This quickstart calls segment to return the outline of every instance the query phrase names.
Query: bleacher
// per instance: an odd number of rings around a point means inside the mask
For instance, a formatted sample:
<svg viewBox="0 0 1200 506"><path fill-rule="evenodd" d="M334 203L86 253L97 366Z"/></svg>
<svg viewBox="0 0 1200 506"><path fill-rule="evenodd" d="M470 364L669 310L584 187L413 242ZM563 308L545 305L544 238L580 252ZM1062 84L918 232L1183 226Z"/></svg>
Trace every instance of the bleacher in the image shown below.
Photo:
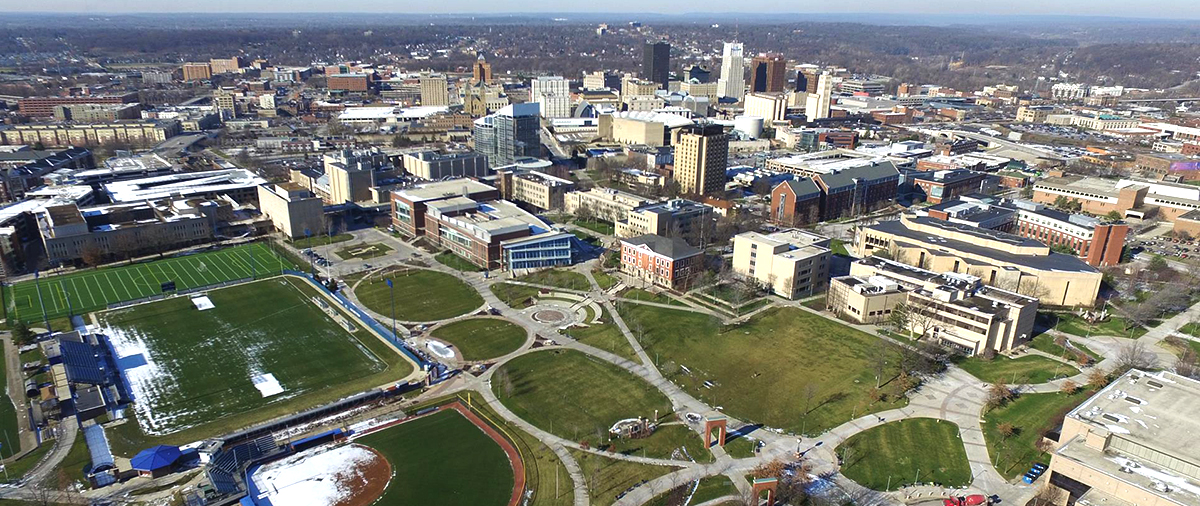
<svg viewBox="0 0 1200 506"><path fill-rule="evenodd" d="M61 358L66 369L68 380L74 383L82 383L94 385L104 385L108 382L109 374L99 353L93 345L84 342L61 340L59 344Z"/></svg>
<svg viewBox="0 0 1200 506"><path fill-rule="evenodd" d="M224 494L233 494L240 493L243 489L240 477L245 467L251 463L279 450L279 447L272 435L266 435L236 446L222 450L214 456L208 465L206 470L209 480L217 491Z"/></svg>

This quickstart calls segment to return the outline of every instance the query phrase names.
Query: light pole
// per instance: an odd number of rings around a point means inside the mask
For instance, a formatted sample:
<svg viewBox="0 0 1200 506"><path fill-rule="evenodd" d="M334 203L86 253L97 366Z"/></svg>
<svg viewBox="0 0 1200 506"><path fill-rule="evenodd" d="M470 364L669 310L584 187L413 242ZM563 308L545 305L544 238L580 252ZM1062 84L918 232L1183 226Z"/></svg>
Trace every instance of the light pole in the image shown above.
<svg viewBox="0 0 1200 506"><path fill-rule="evenodd" d="M394 296L394 288L392 280L390 278L386 278L386 282L389 288L391 303L391 310L392 326L393 338L399 342L399 337L396 331L395 305Z"/></svg>
<svg viewBox="0 0 1200 506"><path fill-rule="evenodd" d="M35 285L38 297L39 305L42 311L45 328L49 329L48 317L46 313L41 291L40 288L40 272L35 270Z"/></svg>

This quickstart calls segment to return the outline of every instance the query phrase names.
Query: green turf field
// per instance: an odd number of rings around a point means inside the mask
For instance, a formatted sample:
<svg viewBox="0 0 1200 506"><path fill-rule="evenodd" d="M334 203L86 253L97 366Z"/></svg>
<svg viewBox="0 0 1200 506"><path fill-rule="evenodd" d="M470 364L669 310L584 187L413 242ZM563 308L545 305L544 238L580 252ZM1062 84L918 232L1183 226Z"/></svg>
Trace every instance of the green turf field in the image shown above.
<svg viewBox="0 0 1200 506"><path fill-rule="evenodd" d="M437 327L431 333L432 337L445 341L457 347L465 360L471 361L486 360L502 356L517 350L527 340L527 331L522 327L509 321L497 318L468 318Z"/></svg>
<svg viewBox="0 0 1200 506"><path fill-rule="evenodd" d="M936 482L948 487L958 487L971 483L971 471L957 425L951 422L929 418L916 418L891 422L857 433L838 446L836 452L844 458L842 473L859 484L875 490L894 490L912 483L915 478L920 483Z"/></svg>
<svg viewBox="0 0 1200 506"><path fill-rule="evenodd" d="M5 299L9 317L16 317L26 321L42 321L42 307L50 318L68 315L69 309L78 314L105 308L110 304L144 298L161 293L161 283L174 280L178 291L264 274L279 273L282 268L297 269L294 265L273 252L266 244L252 244L134 264L87 270L81 272L26 281L5 287Z"/></svg>
<svg viewBox="0 0 1200 506"><path fill-rule="evenodd" d="M198 311L189 297L176 297L99 314L134 396L133 410L139 423L123 425L110 434L115 450L135 449L158 436L173 444L199 439L209 433L221 433L272 417L295 412L404 378L412 371L412 365L390 347L360 327L351 335L311 300L318 292L304 281L288 275L206 292L216 308ZM256 387L253 378L272 373L284 392L264 397Z"/></svg>
<svg viewBox="0 0 1200 506"><path fill-rule="evenodd" d="M374 448L387 458L393 468L393 477L383 495L373 503L377 506L392 506L426 504L446 506L505 505L511 496L514 484L513 471L506 454L489 436L455 410L445 410L360 438L357 442Z"/></svg>
<svg viewBox="0 0 1200 506"><path fill-rule="evenodd" d="M461 316L479 308L483 305L483 299L473 288L452 275L430 270L416 269L406 269L369 277L354 288L354 293L361 303L373 311L386 317L391 317L391 293L394 288L395 300L395 318L402 321L434 321ZM394 286L390 290L385 279L392 279Z"/></svg>

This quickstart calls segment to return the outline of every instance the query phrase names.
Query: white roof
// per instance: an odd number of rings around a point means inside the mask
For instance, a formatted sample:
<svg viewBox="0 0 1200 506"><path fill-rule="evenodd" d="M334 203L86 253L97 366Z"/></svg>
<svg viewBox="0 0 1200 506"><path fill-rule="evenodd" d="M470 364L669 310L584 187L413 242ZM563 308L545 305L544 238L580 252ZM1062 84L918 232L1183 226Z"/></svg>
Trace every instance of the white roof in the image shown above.
<svg viewBox="0 0 1200 506"><path fill-rule="evenodd" d="M693 120L678 115L652 111L624 111L613 113L613 118L621 118L634 120L638 121L663 123L668 128L678 128L694 124Z"/></svg>

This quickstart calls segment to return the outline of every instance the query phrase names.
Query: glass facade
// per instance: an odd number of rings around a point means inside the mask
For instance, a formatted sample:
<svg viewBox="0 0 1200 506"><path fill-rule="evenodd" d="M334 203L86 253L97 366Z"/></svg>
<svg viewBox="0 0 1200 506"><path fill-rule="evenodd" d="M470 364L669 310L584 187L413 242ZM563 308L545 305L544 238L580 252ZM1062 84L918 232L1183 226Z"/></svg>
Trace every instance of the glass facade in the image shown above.
<svg viewBox="0 0 1200 506"><path fill-rule="evenodd" d="M537 241L523 242L519 244L504 248L504 264L509 269L524 269L568 265L572 263L574 246L573 241L574 237L568 236L556 236Z"/></svg>

